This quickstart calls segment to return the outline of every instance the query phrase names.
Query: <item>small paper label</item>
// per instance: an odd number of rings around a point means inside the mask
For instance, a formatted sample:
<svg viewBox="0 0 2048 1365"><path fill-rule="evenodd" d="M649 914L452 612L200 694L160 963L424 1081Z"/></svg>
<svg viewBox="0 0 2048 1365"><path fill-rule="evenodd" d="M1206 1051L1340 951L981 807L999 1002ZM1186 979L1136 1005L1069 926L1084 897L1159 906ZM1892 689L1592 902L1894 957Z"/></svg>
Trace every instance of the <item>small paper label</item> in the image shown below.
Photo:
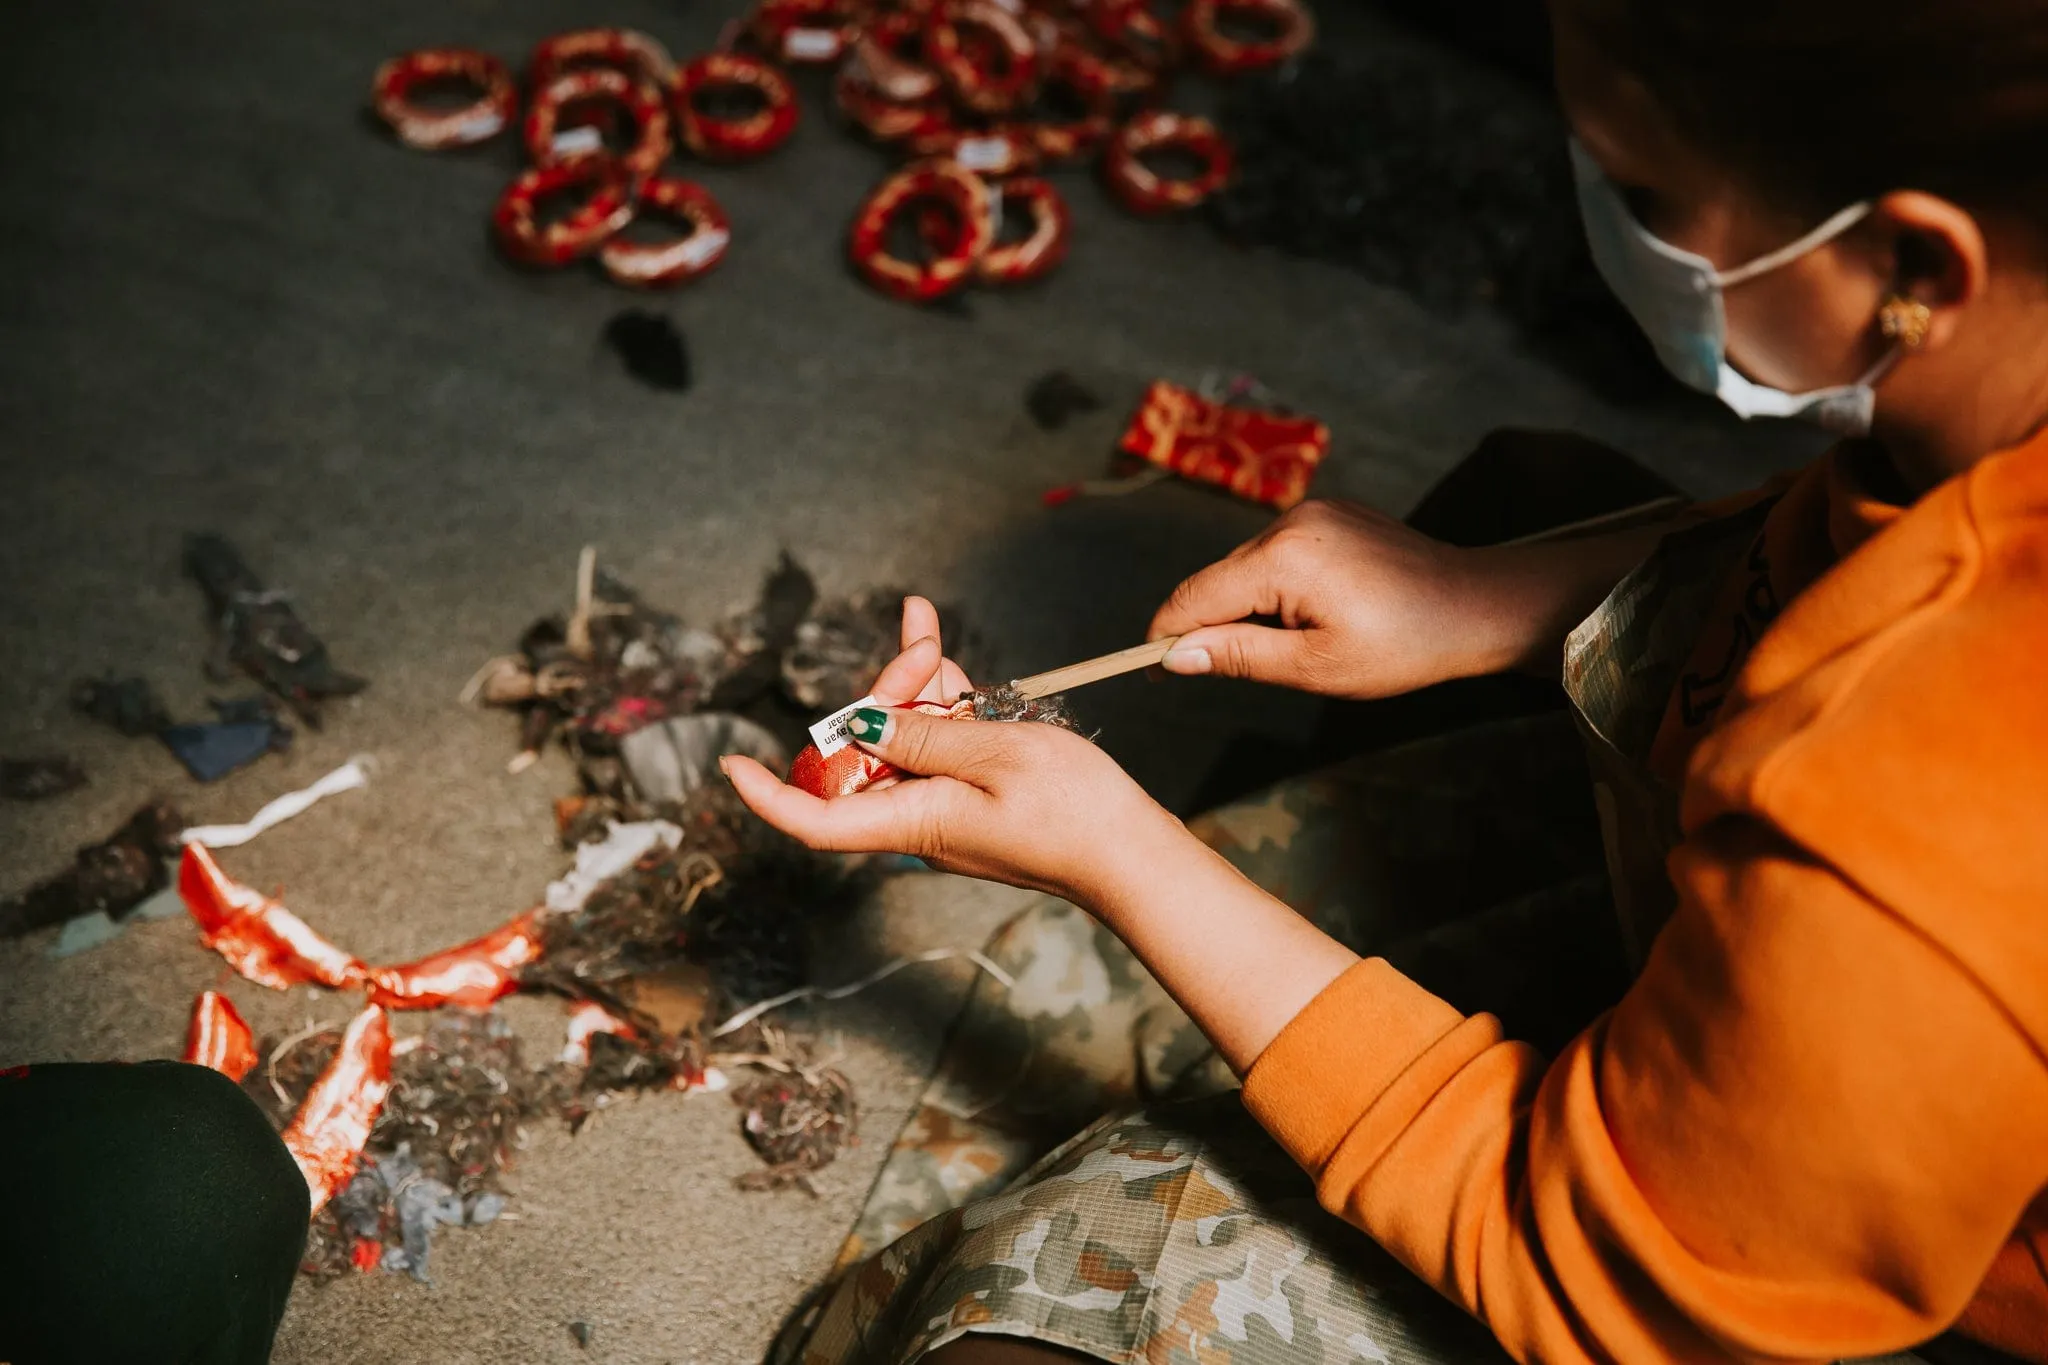
<svg viewBox="0 0 2048 1365"><path fill-rule="evenodd" d="M809 732L821 755L828 757L847 747L853 740L847 724L855 712L861 709L878 705L874 697L869 695L852 703L812 725Z"/></svg>
<svg viewBox="0 0 2048 1365"><path fill-rule="evenodd" d="M701 269L725 250L729 242L729 232L718 228L701 229L681 244L679 255L684 264L690 269Z"/></svg>
<svg viewBox="0 0 2048 1365"><path fill-rule="evenodd" d="M481 112L466 116L455 125L455 135L458 139L480 141L496 135L505 125L505 118L494 109L487 109Z"/></svg>
<svg viewBox="0 0 2048 1365"><path fill-rule="evenodd" d="M838 56L842 48L841 36L835 31L802 28L792 28L785 33L783 46L786 59L824 61Z"/></svg>
<svg viewBox="0 0 2048 1365"><path fill-rule="evenodd" d="M975 138L963 138L955 146L955 159L962 167L974 171L995 171L1007 166L1012 158L1011 146L1007 138L996 136Z"/></svg>
<svg viewBox="0 0 2048 1365"><path fill-rule="evenodd" d="M604 144L602 132L596 127L587 126L562 131L556 134L551 145L553 154L563 158L581 155L601 150Z"/></svg>

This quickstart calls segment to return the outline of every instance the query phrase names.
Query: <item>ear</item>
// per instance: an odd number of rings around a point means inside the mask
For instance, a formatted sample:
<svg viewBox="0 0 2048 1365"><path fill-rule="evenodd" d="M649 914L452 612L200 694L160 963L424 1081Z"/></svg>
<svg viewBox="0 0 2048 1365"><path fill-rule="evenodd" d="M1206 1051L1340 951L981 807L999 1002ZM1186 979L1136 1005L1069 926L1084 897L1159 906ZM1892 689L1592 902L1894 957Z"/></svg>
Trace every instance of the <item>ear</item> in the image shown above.
<svg viewBox="0 0 2048 1365"><path fill-rule="evenodd" d="M1876 200L1869 223L1892 246L1893 291L1927 305L1931 312L1930 326L1920 350L1929 351L1949 344L1961 326L1964 312L1984 295L1990 283L1989 257L1982 228L1970 213L1947 200L1919 191L1894 191Z"/></svg>

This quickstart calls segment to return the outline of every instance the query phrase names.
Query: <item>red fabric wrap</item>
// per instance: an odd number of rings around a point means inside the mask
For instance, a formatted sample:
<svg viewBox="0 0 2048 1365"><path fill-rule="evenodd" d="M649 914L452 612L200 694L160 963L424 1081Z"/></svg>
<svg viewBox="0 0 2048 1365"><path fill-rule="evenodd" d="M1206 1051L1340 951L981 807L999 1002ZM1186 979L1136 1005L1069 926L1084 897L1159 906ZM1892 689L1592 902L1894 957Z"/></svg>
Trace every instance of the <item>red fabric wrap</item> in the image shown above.
<svg viewBox="0 0 2048 1365"><path fill-rule="evenodd" d="M361 962L324 939L282 905L227 877L202 845L187 844L179 872L179 893L201 931L202 943L218 952L245 978L277 990L310 983L341 990L361 983L367 970Z"/></svg>
<svg viewBox="0 0 2048 1365"><path fill-rule="evenodd" d="M528 64L529 88L537 92L571 69L601 67L618 70L663 92L674 87L677 77L677 65L665 46L649 35L636 30L619 28L596 28L559 34L542 41L534 50Z"/></svg>
<svg viewBox="0 0 2048 1365"><path fill-rule="evenodd" d="M1032 225L1029 235L1014 242L995 241L984 253L977 265L977 276L988 283L1017 283L1044 276L1064 258L1068 242L1070 222L1068 207L1052 184L1034 177L1022 177L1001 183L996 192L1001 198L1001 214L1006 220L1014 213L1028 216Z"/></svg>
<svg viewBox="0 0 2048 1365"><path fill-rule="evenodd" d="M1313 472L1328 450L1329 428L1318 421L1215 403L1179 386L1155 381L1121 439L1120 449L1193 481L1219 485L1244 498L1284 509L1302 501Z"/></svg>
<svg viewBox="0 0 2048 1365"><path fill-rule="evenodd" d="M708 159L737 160L763 155L787 141L797 121L797 102L786 76L761 59L736 53L712 53L694 59L683 68L672 100L683 141L693 153ZM740 119L719 119L700 110L694 102L698 93L721 86L740 86L759 92L766 107Z"/></svg>
<svg viewBox="0 0 2048 1365"><path fill-rule="evenodd" d="M372 101L375 112L406 145L427 151L479 144L502 133L516 113L517 93L511 74L502 61L483 52L463 47L410 52L381 64L373 79ZM419 85L466 82L479 90L478 98L469 105L452 109L427 108L413 103L412 95Z"/></svg>
<svg viewBox="0 0 2048 1365"><path fill-rule="evenodd" d="M633 186L627 173L608 157L586 157L574 161L532 168L521 175L504 193L494 211L493 225L502 250L514 261L535 267L561 267L593 252L633 216ZM587 190L586 200L567 217L542 226L535 211L541 199L573 190Z"/></svg>
<svg viewBox="0 0 2048 1365"><path fill-rule="evenodd" d="M258 1059L252 1032L229 999L218 992L210 990L199 993L193 1005L182 1061L213 1069L238 1082L254 1067Z"/></svg>
<svg viewBox="0 0 2048 1365"><path fill-rule="evenodd" d="M1214 125L1198 117L1157 111L1138 115L1117 132L1108 145L1103 164L1107 185L1120 201L1137 213L1154 214L1196 207L1228 182L1234 161L1231 150ZM1202 171L1186 179L1165 179L1143 163L1142 154L1164 148L1179 148L1195 154L1206 163Z"/></svg>
<svg viewBox="0 0 2048 1365"><path fill-rule="evenodd" d="M618 283L640 286L657 286L678 283L705 273L722 259L730 242L729 222L723 210L709 192L693 182L677 178L651 178L642 182L636 199L640 216L654 215L681 223L686 229L685 234L663 243L647 243L616 236L602 245L597 258L606 275Z"/></svg>
<svg viewBox="0 0 2048 1365"><path fill-rule="evenodd" d="M1181 18L1188 41L1204 67L1214 75L1227 75L1273 67L1300 53L1312 43L1315 33L1313 17L1300 0L1190 0ZM1273 27L1273 37L1248 41L1230 37L1222 31L1220 20L1225 13L1255 16Z"/></svg>
<svg viewBox="0 0 2048 1365"><path fill-rule="evenodd" d="M297 1114L280 1136L307 1181L315 1214L351 1179L390 1087L392 1042L385 1011L373 1004L350 1021L338 1051L308 1093Z"/></svg>
<svg viewBox="0 0 2048 1365"><path fill-rule="evenodd" d="M669 113L663 92L617 69L597 67L570 71L553 79L536 93L527 114L523 132L528 151L536 164L543 167L595 155L616 160L635 182L654 174L672 151ZM632 119L636 132L634 146L613 159L606 153L587 152L558 155L553 146L566 108L599 101L624 111Z"/></svg>
<svg viewBox="0 0 2048 1365"><path fill-rule="evenodd" d="M1006 113L1029 101L1039 77L1036 45L1022 22L991 0L964 0L935 11L925 32L924 56L967 110L986 115ZM962 30L967 30L982 41L974 46L966 41Z"/></svg>
<svg viewBox="0 0 2048 1365"><path fill-rule="evenodd" d="M518 969L536 960L542 951L540 924L546 912L535 908L476 940L406 964L370 968L366 971L370 1001L394 1009L421 1009L448 1006L481 1010L518 988Z"/></svg>
<svg viewBox="0 0 2048 1365"><path fill-rule="evenodd" d="M823 799L855 794L885 780L901 776L901 771L852 742L827 757L814 744L808 745L794 757L788 779L789 784ZM911 704L915 709L938 712L951 719L971 718L972 701L952 703L925 701Z"/></svg>
<svg viewBox="0 0 2048 1365"><path fill-rule="evenodd" d="M854 222L849 251L856 268L875 286L896 297L914 301L927 301L958 289L970 280L976 262L991 243L993 230L990 187L979 177L948 161L926 161L906 168L887 179L872 193ZM951 208L961 227L933 260L913 263L890 254L887 243L889 225L897 214L921 202L936 200Z"/></svg>

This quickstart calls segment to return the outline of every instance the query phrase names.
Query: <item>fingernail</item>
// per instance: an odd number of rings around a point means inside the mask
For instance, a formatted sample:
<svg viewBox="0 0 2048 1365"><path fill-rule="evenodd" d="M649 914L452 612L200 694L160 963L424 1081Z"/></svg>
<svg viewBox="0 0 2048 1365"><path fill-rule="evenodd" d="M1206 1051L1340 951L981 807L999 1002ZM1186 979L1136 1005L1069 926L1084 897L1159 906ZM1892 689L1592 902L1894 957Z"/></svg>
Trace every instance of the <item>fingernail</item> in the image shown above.
<svg viewBox="0 0 2048 1365"><path fill-rule="evenodd" d="M883 736L888 720L887 711L877 708L863 708L853 713L848 722L848 730L854 737L878 743Z"/></svg>
<svg viewBox="0 0 2048 1365"><path fill-rule="evenodd" d="M732 779L727 758L723 757L718 759L717 765L721 774L730 785Z"/></svg>
<svg viewBox="0 0 2048 1365"><path fill-rule="evenodd" d="M1211 671L1212 661L1209 650L1199 647L1169 649L1161 663L1168 671L1186 674L1199 674Z"/></svg>

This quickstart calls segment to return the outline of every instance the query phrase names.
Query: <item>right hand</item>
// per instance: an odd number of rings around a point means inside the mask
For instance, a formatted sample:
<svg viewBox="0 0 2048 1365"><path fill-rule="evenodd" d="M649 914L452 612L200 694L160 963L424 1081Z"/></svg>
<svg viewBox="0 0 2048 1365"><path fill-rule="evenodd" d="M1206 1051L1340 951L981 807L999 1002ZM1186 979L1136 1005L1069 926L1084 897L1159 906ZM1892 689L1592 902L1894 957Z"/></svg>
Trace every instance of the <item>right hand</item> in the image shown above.
<svg viewBox="0 0 2048 1365"><path fill-rule="evenodd" d="M1356 504L1313 500L1291 509L1258 537L1181 583L1154 618L1147 638L1182 637L1163 662L1169 672L1241 677L1331 696L1364 699L1391 696L1452 678L1493 671L1513 661L1493 638L1500 626L1473 569L1471 552L1430 539L1383 514ZM1254 617L1277 618L1278 626L1247 621Z"/></svg>

